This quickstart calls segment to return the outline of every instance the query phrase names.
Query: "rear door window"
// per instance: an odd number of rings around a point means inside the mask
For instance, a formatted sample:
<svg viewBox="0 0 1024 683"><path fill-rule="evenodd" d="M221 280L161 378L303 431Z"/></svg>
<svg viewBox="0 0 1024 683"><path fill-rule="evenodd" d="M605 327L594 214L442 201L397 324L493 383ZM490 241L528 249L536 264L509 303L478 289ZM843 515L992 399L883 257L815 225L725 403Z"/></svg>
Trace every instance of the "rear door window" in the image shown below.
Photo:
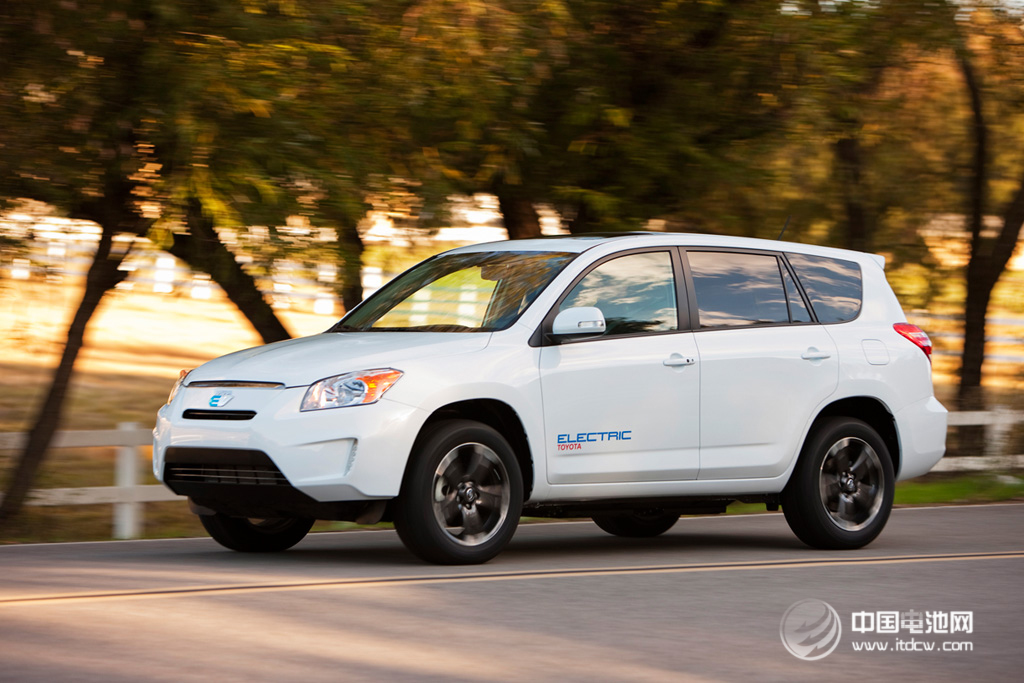
<svg viewBox="0 0 1024 683"><path fill-rule="evenodd" d="M687 253L697 302L700 328L748 326L770 324L788 324L790 320L787 298L777 257L773 255L745 253L691 251Z"/></svg>

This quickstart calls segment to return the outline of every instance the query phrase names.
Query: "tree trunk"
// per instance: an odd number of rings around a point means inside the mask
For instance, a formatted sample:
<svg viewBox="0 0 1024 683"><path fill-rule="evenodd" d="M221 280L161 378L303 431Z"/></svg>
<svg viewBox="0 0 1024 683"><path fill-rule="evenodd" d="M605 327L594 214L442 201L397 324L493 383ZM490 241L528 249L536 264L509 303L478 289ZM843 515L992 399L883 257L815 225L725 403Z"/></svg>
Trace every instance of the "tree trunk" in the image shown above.
<svg viewBox="0 0 1024 683"><path fill-rule="evenodd" d="M968 263L966 279L967 291L965 310L965 335L958 400L959 410L984 410L985 404L981 388L988 308L992 292L1009 262L1016 247L1024 221L1024 174L1023 172L1016 193L1003 213L1001 229L997 237L987 239L980 236L972 241L971 257Z"/></svg>
<svg viewBox="0 0 1024 683"><path fill-rule="evenodd" d="M983 281L988 278L978 268L968 270L964 325L964 342L961 361L960 382L958 390L958 408L963 411L984 410L985 402L981 387L983 375L982 371L984 362L987 311L990 298L991 290L985 286ZM979 273L972 277L971 270Z"/></svg>
<svg viewBox="0 0 1024 683"><path fill-rule="evenodd" d="M579 235L586 234L593 231L593 225L591 212L586 203L581 201L577 205L575 214L568 222L569 231L573 235Z"/></svg>
<svg viewBox="0 0 1024 683"><path fill-rule="evenodd" d="M859 139L855 136L845 136L836 141L836 162L846 218L845 246L850 249L861 251L870 251L873 232L869 217L869 211L865 204L866 191L863 181L863 155Z"/></svg>
<svg viewBox="0 0 1024 683"><path fill-rule="evenodd" d="M340 273L341 279L339 285L342 302L346 312L350 311L363 300L362 275L362 255L364 247L355 225L344 221L338 231L338 255L341 262Z"/></svg>
<svg viewBox="0 0 1024 683"><path fill-rule="evenodd" d="M507 185L503 185L497 192L499 206L508 235L509 239L516 239L540 237L542 234L538 215L530 198L518 192Z"/></svg>
<svg viewBox="0 0 1024 683"><path fill-rule="evenodd" d="M114 229L104 225L97 251L87 274L83 297L68 330L66 343L58 366L55 371L50 387L16 465L0 507L0 521L12 518L20 512L31 486L44 459L55 432L61 421L65 399L76 358L83 345L86 327L106 292L113 288L126 277L127 273L118 269L125 255L114 253L112 249Z"/></svg>
<svg viewBox="0 0 1024 683"><path fill-rule="evenodd" d="M992 256L986 248L982 235L987 183L987 125L984 117L981 85L978 81L967 47L962 47L959 56L959 64L967 88L972 110L971 129L974 145L969 201L970 256L966 269L965 335L962 356L958 402L960 410L984 410L984 397L981 390L982 368L984 361L986 317L992 288L998 276L992 277Z"/></svg>
<svg viewBox="0 0 1024 683"><path fill-rule="evenodd" d="M958 56L961 70L971 100L974 147L969 203L970 256L966 270L966 289L964 342L957 402L960 411L985 410L985 399L982 387L987 315L992 292L1014 252L1024 220L1024 172L1020 180L1016 193L1003 212L1001 230L995 238L984 238L983 233L987 186L988 160L987 143L988 133L983 108L983 92L966 47L962 47ZM984 428L960 428L960 447L969 454L984 451Z"/></svg>
<svg viewBox="0 0 1024 683"><path fill-rule="evenodd" d="M243 270L233 255L221 241L214 228L212 220L203 214L201 203L196 199L191 199L186 212L186 218L189 234L175 234L169 251L194 269L207 273L224 291L230 300L247 319L266 344L291 338L290 334L278 318L261 293L254 278Z"/></svg>

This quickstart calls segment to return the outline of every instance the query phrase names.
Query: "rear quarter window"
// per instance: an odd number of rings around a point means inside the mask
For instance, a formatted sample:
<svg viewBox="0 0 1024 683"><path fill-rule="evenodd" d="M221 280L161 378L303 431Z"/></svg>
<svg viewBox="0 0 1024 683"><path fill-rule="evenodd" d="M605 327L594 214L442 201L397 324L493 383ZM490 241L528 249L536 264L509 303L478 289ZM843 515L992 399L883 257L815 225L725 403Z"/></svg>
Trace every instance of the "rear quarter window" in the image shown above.
<svg viewBox="0 0 1024 683"><path fill-rule="evenodd" d="M862 306L862 276L859 264L847 260L791 253L787 253L787 257L810 300L811 305L820 323L835 323L852 321L858 316Z"/></svg>

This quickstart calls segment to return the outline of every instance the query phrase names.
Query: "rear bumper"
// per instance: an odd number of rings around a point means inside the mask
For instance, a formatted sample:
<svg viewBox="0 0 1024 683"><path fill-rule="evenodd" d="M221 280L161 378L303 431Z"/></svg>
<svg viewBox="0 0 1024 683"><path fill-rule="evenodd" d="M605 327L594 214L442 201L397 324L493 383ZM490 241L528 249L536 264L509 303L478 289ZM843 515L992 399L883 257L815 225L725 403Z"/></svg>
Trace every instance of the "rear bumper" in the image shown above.
<svg viewBox="0 0 1024 683"><path fill-rule="evenodd" d="M933 396L919 402L909 405L895 415L900 441L901 452L900 467L897 473L897 480L904 480L927 473L942 457L945 451L948 412Z"/></svg>

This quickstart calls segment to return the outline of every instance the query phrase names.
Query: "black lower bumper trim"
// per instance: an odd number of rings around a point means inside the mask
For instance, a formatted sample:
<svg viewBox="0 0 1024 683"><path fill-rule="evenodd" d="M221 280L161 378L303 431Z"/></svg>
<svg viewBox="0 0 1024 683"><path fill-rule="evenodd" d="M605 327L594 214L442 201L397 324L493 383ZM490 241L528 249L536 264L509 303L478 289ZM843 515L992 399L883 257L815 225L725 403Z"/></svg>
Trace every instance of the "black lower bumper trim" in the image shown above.
<svg viewBox="0 0 1024 683"><path fill-rule="evenodd" d="M196 505L231 516L257 518L304 517L319 519L355 521L374 501L319 502L292 486L267 454L259 450L210 448L170 447L165 453L164 482L175 493L189 497Z"/></svg>

